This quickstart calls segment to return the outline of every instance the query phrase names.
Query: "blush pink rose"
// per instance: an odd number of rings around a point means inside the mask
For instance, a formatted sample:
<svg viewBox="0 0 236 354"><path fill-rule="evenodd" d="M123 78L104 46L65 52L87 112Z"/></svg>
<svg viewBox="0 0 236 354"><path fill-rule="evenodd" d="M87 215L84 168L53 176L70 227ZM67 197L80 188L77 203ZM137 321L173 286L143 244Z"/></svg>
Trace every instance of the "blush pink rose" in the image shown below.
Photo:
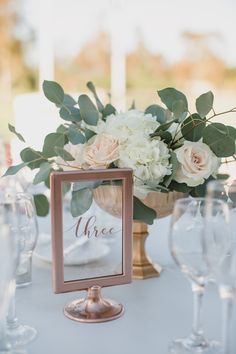
<svg viewBox="0 0 236 354"><path fill-rule="evenodd" d="M119 140L111 135L107 134L100 134L95 137L95 139L84 148L84 154L83 152L84 161L92 168L106 168L113 162L119 158Z"/></svg>

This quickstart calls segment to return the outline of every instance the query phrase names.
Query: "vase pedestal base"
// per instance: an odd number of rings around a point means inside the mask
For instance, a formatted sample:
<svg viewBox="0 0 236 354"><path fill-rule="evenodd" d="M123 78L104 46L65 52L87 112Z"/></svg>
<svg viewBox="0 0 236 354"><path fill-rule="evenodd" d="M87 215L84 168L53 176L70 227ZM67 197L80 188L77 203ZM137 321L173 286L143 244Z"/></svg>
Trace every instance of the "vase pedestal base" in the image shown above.
<svg viewBox="0 0 236 354"><path fill-rule="evenodd" d="M159 264L154 264L150 262L146 263L148 264L136 265L133 264L133 278L136 279L143 279L155 277L159 277L162 270L161 266L157 265Z"/></svg>
<svg viewBox="0 0 236 354"><path fill-rule="evenodd" d="M162 268L157 264L153 264L149 258L146 254L145 249L145 242L148 235L148 229L146 224L139 222L135 221L133 225L133 279L144 279L148 278L157 277L160 275Z"/></svg>

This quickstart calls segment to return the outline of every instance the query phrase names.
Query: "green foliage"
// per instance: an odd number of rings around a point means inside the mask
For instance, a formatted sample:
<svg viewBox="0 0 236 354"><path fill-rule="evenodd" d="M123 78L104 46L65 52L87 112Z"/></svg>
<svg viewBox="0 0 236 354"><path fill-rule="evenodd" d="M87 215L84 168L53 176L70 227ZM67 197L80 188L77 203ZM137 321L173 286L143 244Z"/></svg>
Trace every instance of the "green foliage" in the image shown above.
<svg viewBox="0 0 236 354"><path fill-rule="evenodd" d="M201 118L197 113L194 113L184 120L182 124L181 125L181 132L183 136L186 140L195 142L201 139L202 137L203 131L206 125L206 120Z"/></svg>
<svg viewBox="0 0 236 354"><path fill-rule="evenodd" d="M21 163L19 164L14 166L10 166L7 170L2 177L3 177L16 174L16 173L28 164L25 163Z"/></svg>
<svg viewBox="0 0 236 354"><path fill-rule="evenodd" d="M57 155L58 156L59 156L65 161L73 161L75 160L73 156L67 151L63 148L59 147L55 147L55 151Z"/></svg>
<svg viewBox="0 0 236 354"><path fill-rule="evenodd" d="M184 139L189 141L196 142L202 139L218 157L227 157L236 154L236 128L219 123L212 123L208 121L215 116L223 114L228 112L215 113L213 107L214 96L210 91L203 94L197 98L196 103L197 113L189 114L187 98L183 93L173 88L169 87L157 92L165 107L155 104L150 105L144 112L152 115L161 124L149 137L164 141L170 149L170 162L172 166L172 174L165 177L160 184L154 183L146 183L146 190L166 192L174 190L195 196L204 196L206 183L196 187L190 187L183 183L179 183L174 180L179 164L174 150L183 144ZM69 142L75 145L87 143L95 134L92 127L88 128L87 125L96 126L101 118L104 122L108 116L116 113L115 107L109 103L104 106L97 94L95 87L91 81L87 83L88 89L92 92L96 104L85 94L80 95L77 103L72 96L66 94L61 86L53 81L44 81L43 90L47 99L55 104L59 109L59 114L64 123L59 126L55 132L48 134L45 138L42 152L28 147L22 150L20 154L23 163L9 168L4 175L13 175L26 165L32 169L39 168L34 180L34 184L44 182L45 186L50 187L50 174L56 164L55 157L59 156L65 161L74 161L74 157L63 147ZM71 212L74 217L81 215L89 209L93 201L92 189L100 185L90 181L73 183L71 206ZM139 220L151 225L156 217L156 212L134 196L134 219ZM49 204L45 195L39 194L34 196L37 214L41 216L47 215L49 208ZM174 139L168 128L174 123L179 123ZM24 138L16 131L14 126L9 124L9 130L25 143ZM71 190L71 184L63 183L63 194ZM212 110L212 116L206 119L207 114ZM130 109L135 109L134 101ZM229 112L236 112L236 108L228 111ZM181 132L184 138L178 138ZM58 163L57 171L61 170ZM109 167L117 167L113 164Z"/></svg>
<svg viewBox="0 0 236 354"><path fill-rule="evenodd" d="M201 118L204 118L210 112L213 107L214 96L212 92L210 91L208 92L203 94L197 98L196 103L196 108Z"/></svg>
<svg viewBox="0 0 236 354"><path fill-rule="evenodd" d="M171 175L165 177L164 182L163 180L163 184L167 187L169 187L170 184L173 179L175 178L176 172L179 166L179 163L177 159L176 154L174 151L171 151L170 162L172 166L172 171Z"/></svg>
<svg viewBox="0 0 236 354"><path fill-rule="evenodd" d="M23 142L25 142L24 138L23 137L20 133L16 132L15 127L13 125L9 124L8 123L8 127L9 131L10 131L15 134L18 138L20 140Z"/></svg>
<svg viewBox="0 0 236 354"><path fill-rule="evenodd" d="M117 113L116 112L116 110L114 106L109 103L104 107L104 108L102 112L103 119L104 118L105 118L110 115L113 114Z"/></svg>
<svg viewBox="0 0 236 354"><path fill-rule="evenodd" d="M186 96L181 92L173 88L166 88L157 92L161 100L171 112L179 118L180 117L188 112L188 105Z"/></svg>
<svg viewBox="0 0 236 354"><path fill-rule="evenodd" d="M51 166L49 162L43 162L40 166L40 168L38 172L35 176L33 182L33 184L37 184L45 181L49 177L50 173L52 170Z"/></svg>
<svg viewBox="0 0 236 354"><path fill-rule="evenodd" d="M29 147L27 147L21 151L20 155L23 162L27 163L27 166L32 169L39 168L41 164L42 163L46 161L47 161L47 159L43 157L40 151L37 151Z"/></svg>
<svg viewBox="0 0 236 354"><path fill-rule="evenodd" d="M153 224L153 223L157 216L155 210L152 209L147 206L140 200L138 198L134 196L133 201L133 219L136 220L144 222L149 225Z"/></svg>
<svg viewBox="0 0 236 354"><path fill-rule="evenodd" d="M189 194L192 189L193 188L186 185L188 184L183 183L179 183L173 180L172 180L169 186L169 189L172 191L176 191L184 193Z"/></svg>
<svg viewBox="0 0 236 354"><path fill-rule="evenodd" d="M49 133L45 138L43 148L43 156L47 157L48 158L53 157L57 155L55 151L55 147L63 148L66 142L66 138L64 134L58 133Z"/></svg>
<svg viewBox="0 0 236 354"><path fill-rule="evenodd" d="M62 87L57 83L53 81L46 81L46 79L43 83L43 90L44 94L48 100L54 103L59 106L60 106L63 104L64 98L64 91Z"/></svg>
<svg viewBox="0 0 236 354"><path fill-rule="evenodd" d="M82 120L81 113L80 115L80 110L78 108L70 106L62 106L59 112L61 118L67 121L76 122L78 122Z"/></svg>
<svg viewBox="0 0 236 354"><path fill-rule="evenodd" d="M72 124L71 124L69 128L68 135L69 141L73 144L75 145L80 144L84 144L86 142L86 138L85 135L83 135L76 125Z"/></svg>
<svg viewBox="0 0 236 354"><path fill-rule="evenodd" d="M87 128L85 128L84 131L85 136L87 141L95 135L97 134L91 130Z"/></svg>
<svg viewBox="0 0 236 354"><path fill-rule="evenodd" d="M67 94L64 94L63 106L64 105L68 107L72 107L76 105L77 103L73 97Z"/></svg>
<svg viewBox="0 0 236 354"><path fill-rule="evenodd" d="M221 123L211 123L204 129L203 134L203 142L207 144L215 154L216 156L221 157L227 157L231 156L236 153L236 148L235 144L236 140L236 129L230 126L227 126Z"/></svg>
<svg viewBox="0 0 236 354"><path fill-rule="evenodd" d="M68 127L64 126L66 125L61 124L60 127L59 125L56 131L57 133L66 134L68 133Z"/></svg>
<svg viewBox="0 0 236 354"><path fill-rule="evenodd" d="M63 182L62 187L62 191L63 195L64 195L70 191L71 187L71 183L69 182Z"/></svg>
<svg viewBox="0 0 236 354"><path fill-rule="evenodd" d="M75 191L72 192L71 207L71 213L73 217L76 217L81 215L85 213L90 207L92 203L93 199L92 191L90 189L86 188L84 189L83 189Z"/></svg>
<svg viewBox="0 0 236 354"><path fill-rule="evenodd" d="M35 208L36 206L36 212L38 216L44 217L48 215L49 211L49 203L47 197L43 194L38 194L33 196L34 198Z"/></svg>
<svg viewBox="0 0 236 354"><path fill-rule="evenodd" d="M91 125L96 126L99 118L99 114L95 106L91 100L88 96L83 94L84 95L80 95L78 101L80 109L80 113L83 120L89 125Z"/></svg>
<svg viewBox="0 0 236 354"><path fill-rule="evenodd" d="M185 101L180 99L181 100L174 101L172 106L172 110L174 115L174 118L178 119L176 120L180 122L181 122L186 118L187 114L187 108L186 103Z"/></svg>
<svg viewBox="0 0 236 354"><path fill-rule="evenodd" d="M97 94L94 84L91 81L87 83L87 85L88 89L92 92L96 101L97 107L99 111L99 112L103 113L104 111L104 106L100 100Z"/></svg>
<svg viewBox="0 0 236 354"><path fill-rule="evenodd" d="M172 140L172 136L170 132L166 131L160 131L162 130L158 131L155 135L155 137L160 137L162 141L163 141L167 144L171 142Z"/></svg>
<svg viewBox="0 0 236 354"><path fill-rule="evenodd" d="M156 117L156 120L161 124L165 123L166 121L166 110L160 106L156 104L153 104L146 108L145 112L146 114L150 114L155 117Z"/></svg>

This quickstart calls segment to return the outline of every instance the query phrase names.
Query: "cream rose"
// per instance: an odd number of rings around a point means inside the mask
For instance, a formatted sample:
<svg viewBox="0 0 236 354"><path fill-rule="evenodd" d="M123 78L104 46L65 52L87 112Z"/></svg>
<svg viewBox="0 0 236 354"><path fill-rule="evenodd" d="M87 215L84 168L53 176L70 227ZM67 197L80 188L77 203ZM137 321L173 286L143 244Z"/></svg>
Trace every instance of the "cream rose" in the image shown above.
<svg viewBox="0 0 236 354"><path fill-rule="evenodd" d="M185 183L189 186L193 187L204 183L205 179L209 178L212 174L216 173L218 169L220 164L220 160L216 156L206 144L201 142L195 142L185 141L183 146L175 150L176 155L180 165L177 171L174 179L180 183Z"/></svg>
<svg viewBox="0 0 236 354"><path fill-rule="evenodd" d="M106 168L110 164L119 158L119 140L111 135L107 134L98 134L96 137L91 139L92 142L89 142L85 147L83 153L83 157L85 162L92 168Z"/></svg>

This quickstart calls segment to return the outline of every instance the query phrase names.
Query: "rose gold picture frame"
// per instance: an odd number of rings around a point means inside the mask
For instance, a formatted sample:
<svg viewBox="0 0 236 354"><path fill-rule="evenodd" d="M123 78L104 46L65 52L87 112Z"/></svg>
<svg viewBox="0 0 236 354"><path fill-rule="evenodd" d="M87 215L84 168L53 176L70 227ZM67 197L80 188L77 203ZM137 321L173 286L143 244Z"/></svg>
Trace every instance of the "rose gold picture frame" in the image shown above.
<svg viewBox="0 0 236 354"><path fill-rule="evenodd" d="M91 170L56 172L51 173L51 211L52 233L52 248L53 270L53 288L55 293L71 292L81 290L86 290L94 286L101 287L105 287L123 284L130 283L132 279L132 227L133 205L133 193L132 188L133 182L132 169L107 169L105 170ZM122 274L118 274L92 278L65 281L64 276L63 238L63 199L62 186L63 182L88 181L93 180L111 181L118 180L122 180Z"/></svg>

